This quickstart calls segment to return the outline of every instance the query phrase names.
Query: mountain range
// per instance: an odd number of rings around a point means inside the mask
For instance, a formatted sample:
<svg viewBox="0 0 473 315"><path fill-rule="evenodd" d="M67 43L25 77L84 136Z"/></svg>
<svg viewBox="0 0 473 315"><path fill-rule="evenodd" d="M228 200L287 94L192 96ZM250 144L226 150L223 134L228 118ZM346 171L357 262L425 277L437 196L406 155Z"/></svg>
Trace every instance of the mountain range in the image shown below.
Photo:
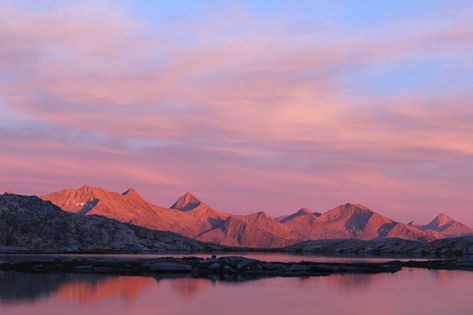
<svg viewBox="0 0 473 315"><path fill-rule="evenodd" d="M281 247L309 240L344 239L375 240L389 238L422 241L430 241L443 238L473 234L473 229L460 222L454 220L444 214L440 214L427 224L421 225L412 222L405 224L386 217L360 204L344 204L322 213L303 208L285 216L274 218L264 212L258 212L245 215L237 215L214 209L190 193L185 193L169 208L155 205L145 200L135 189L131 188L122 193L108 192L101 188L86 185L76 189L65 189L41 196L42 199L51 202L65 211L75 213L81 216L89 216L96 215L106 217L120 222L153 230L170 231L203 242L209 242L222 245L260 248Z"/></svg>
<svg viewBox="0 0 473 315"><path fill-rule="evenodd" d="M148 229L144 227L120 222L104 216L81 213L72 213L66 212L49 202L34 196L25 196L6 193L0 196L0 252L53 252L57 253L76 252L148 252L187 251L187 252L219 250L223 247L212 244L206 244L170 231L160 231Z"/></svg>

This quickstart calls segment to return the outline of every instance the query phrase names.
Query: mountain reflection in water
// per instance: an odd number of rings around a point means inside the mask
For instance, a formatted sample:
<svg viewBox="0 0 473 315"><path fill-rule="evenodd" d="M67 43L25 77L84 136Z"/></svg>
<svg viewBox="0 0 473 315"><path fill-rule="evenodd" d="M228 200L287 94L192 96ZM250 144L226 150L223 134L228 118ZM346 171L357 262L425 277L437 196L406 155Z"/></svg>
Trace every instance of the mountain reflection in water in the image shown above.
<svg viewBox="0 0 473 315"><path fill-rule="evenodd" d="M9 271L0 272L0 311L1 315L46 314L97 314L111 313L115 315L128 314L239 314L243 313L277 314L290 312L295 315L300 314L334 314L345 313L369 315L388 314L472 314L473 308L466 293L473 283L473 273L457 271L438 271L415 269L406 269L394 274L352 275L336 275L324 277L298 278L271 278L239 282L224 282L191 278L161 279L142 276L113 276L78 274L57 274L25 273Z"/></svg>

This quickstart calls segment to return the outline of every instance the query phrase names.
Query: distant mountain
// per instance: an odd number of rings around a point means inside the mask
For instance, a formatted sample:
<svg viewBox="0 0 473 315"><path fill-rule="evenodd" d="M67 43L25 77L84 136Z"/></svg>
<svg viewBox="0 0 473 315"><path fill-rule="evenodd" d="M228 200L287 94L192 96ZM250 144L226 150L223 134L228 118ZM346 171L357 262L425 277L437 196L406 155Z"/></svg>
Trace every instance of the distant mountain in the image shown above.
<svg viewBox="0 0 473 315"><path fill-rule="evenodd" d="M50 201L64 210L68 212L74 212L86 215L99 215L115 219L121 222L133 224L156 230L172 231L190 237L195 237L203 231L210 229L219 224L228 216L215 210L202 203L194 196L187 194L179 198L175 205L176 208L164 208L150 203L143 199L137 191L131 188L123 193L111 192L107 192L100 188L87 186L83 186L77 189L67 189L45 195L40 198ZM179 205L183 208L178 209Z"/></svg>
<svg viewBox="0 0 473 315"><path fill-rule="evenodd" d="M286 223L296 219L300 217L310 216L314 216L319 217L321 214L318 212L312 212L308 209L306 208L302 208L289 215L277 218L278 221L282 223Z"/></svg>
<svg viewBox="0 0 473 315"><path fill-rule="evenodd" d="M421 229L422 230L438 236L435 238L440 238L473 234L473 229L460 222L454 220L445 214L442 213L437 216L429 223L425 225L417 225L411 224Z"/></svg>
<svg viewBox="0 0 473 315"><path fill-rule="evenodd" d="M304 213L299 212L298 216L292 216L290 220L285 219L284 222L288 228L290 235L297 235L298 239L306 240L315 239L328 239L351 238L366 240L384 238L399 238L411 240L428 240L433 238L420 229L400 223L379 214L362 205L346 203L317 216L306 212Z"/></svg>
<svg viewBox="0 0 473 315"><path fill-rule="evenodd" d="M205 244L172 232L153 231L139 226L121 223L115 220L101 216L81 214L78 206L74 204L77 210L78 214L67 213L51 203L34 196L25 196L9 194L2 194L0 198L0 252L23 251L32 252L112 252L157 251L195 251L214 250L220 248L213 245Z"/></svg>
<svg viewBox="0 0 473 315"><path fill-rule="evenodd" d="M67 189L42 196L42 199L50 201L66 211L71 212L76 212L82 214L92 215L96 214L111 217L118 220L141 225L145 220L149 220L155 211L155 207L143 199L137 191L131 188L122 193L111 192L107 192L101 188L84 185L77 189ZM127 220L131 217L132 215L134 220Z"/></svg>
<svg viewBox="0 0 473 315"><path fill-rule="evenodd" d="M143 199L137 191L131 188L123 193L107 192L100 188L87 186L76 189L67 189L45 195L43 199L48 200L65 210L87 216L92 215L100 215L126 223L142 226L146 228L174 232L203 241L226 245L248 247L280 247L308 240L337 239L348 239L371 240L390 238L410 240L429 241L446 237L473 234L473 230L461 223L453 220L444 215L440 215L427 225L404 224L381 215L362 205L347 203L323 213L315 212L302 208L286 216L273 218L262 211L246 215L236 215L216 210L189 192L179 197L170 208L157 206Z"/></svg>
<svg viewBox="0 0 473 315"><path fill-rule="evenodd" d="M200 206L204 206L206 204L204 204L196 197L187 191L186 193L177 199L177 200L170 208L179 210L184 211L189 211L196 208Z"/></svg>
<svg viewBox="0 0 473 315"><path fill-rule="evenodd" d="M291 239L283 225L263 212L259 212L244 216L238 215L230 215L220 226L202 233L197 238L198 240L233 246L258 247L282 247L296 241L296 239Z"/></svg>

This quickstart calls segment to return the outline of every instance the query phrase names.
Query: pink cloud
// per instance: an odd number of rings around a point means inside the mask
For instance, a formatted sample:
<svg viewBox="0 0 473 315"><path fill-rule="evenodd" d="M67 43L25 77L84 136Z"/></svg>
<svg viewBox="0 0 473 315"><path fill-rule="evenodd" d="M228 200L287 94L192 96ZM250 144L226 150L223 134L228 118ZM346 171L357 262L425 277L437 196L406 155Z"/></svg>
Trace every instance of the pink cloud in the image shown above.
<svg viewBox="0 0 473 315"><path fill-rule="evenodd" d="M471 91L463 91L463 96L439 91L406 92L389 99L373 95L354 95L343 84L343 74L362 68L374 68L398 62L452 54L471 47L471 25L462 23L431 23L440 17L430 17L360 34L345 33L336 29L317 29L298 35L287 31L287 26L262 28L254 18L244 14L238 15L238 22L244 21L242 32L231 36L223 31L236 20L230 20L218 28L182 23L167 35L117 9L106 7L91 11L87 6L81 10L65 9L35 13L3 7L0 11L0 47L9 47L0 54L0 65L8 65L0 73L0 94L6 116L0 118L0 176L7 179L4 185L18 191L42 193L65 186L77 186L86 182L119 191L134 184L148 197L162 204L169 204L181 192L192 190L220 208L244 212L263 208L280 214L304 205L323 210L347 201L364 203L402 220L416 219L425 220L439 210L473 221L468 205L471 200L471 128ZM192 34L192 41L179 39L179 34Z"/></svg>

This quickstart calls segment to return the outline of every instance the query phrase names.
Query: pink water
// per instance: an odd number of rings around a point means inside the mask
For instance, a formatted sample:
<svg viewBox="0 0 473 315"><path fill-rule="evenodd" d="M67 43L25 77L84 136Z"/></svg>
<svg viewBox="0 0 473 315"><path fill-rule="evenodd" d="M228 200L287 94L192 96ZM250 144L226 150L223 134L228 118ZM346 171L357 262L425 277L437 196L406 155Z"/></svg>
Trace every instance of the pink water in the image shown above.
<svg viewBox="0 0 473 315"><path fill-rule="evenodd" d="M274 278L234 283L214 282L208 280L191 278L158 280L151 277L121 276L70 275L62 274L28 274L12 272L0 272L0 315L42 314L53 315L59 314L64 315L86 314L95 315L111 314L116 315L197 314L223 314L227 315L256 314L288 314L292 315L305 314L336 314L365 315L403 314L448 315L473 315L473 302L470 291L473 287L473 272L457 271L432 271L420 269L406 269L394 274L360 275L337 275L325 277L302 278Z"/></svg>

